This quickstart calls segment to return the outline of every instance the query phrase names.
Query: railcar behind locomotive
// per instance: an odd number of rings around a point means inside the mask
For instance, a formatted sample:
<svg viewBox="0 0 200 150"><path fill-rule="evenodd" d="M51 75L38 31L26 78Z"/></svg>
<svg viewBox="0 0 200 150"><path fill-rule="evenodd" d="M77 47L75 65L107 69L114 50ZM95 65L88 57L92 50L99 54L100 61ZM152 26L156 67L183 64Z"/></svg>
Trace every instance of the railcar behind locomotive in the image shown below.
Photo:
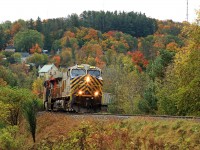
<svg viewBox="0 0 200 150"><path fill-rule="evenodd" d="M100 111L102 107L106 108L106 105L103 105L102 100L102 92L103 80L101 74L101 69L97 67L88 65L89 64L84 64L80 65L76 65L68 68L67 71L61 71L63 72L58 71L53 74L49 79L45 80L44 85L44 94L43 98L44 104L44 108L47 110L56 110L60 109L68 111L83 112L98 112Z"/></svg>

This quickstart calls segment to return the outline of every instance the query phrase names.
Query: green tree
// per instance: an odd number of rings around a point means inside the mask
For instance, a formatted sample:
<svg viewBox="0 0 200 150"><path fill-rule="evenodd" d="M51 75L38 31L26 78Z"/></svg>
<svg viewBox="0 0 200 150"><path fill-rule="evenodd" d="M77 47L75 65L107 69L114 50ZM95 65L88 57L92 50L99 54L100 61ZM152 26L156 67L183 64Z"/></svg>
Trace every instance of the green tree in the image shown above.
<svg viewBox="0 0 200 150"><path fill-rule="evenodd" d="M38 17L36 21L36 25L35 28L38 32L42 32L42 22L40 17Z"/></svg>
<svg viewBox="0 0 200 150"><path fill-rule="evenodd" d="M34 100L30 100L25 102L23 110L24 112L25 117L29 125L29 128L28 128L31 133L33 140L34 143L36 139L35 138L36 129L37 123L36 125L37 121L37 112L39 107L39 103L37 99L32 99Z"/></svg>
<svg viewBox="0 0 200 150"><path fill-rule="evenodd" d="M200 75L199 77L200 71L199 65L200 63L200 39L199 41L200 35L200 28L198 24L194 24L186 28L184 31L187 35L189 39L188 43L190 44L186 47L181 49L175 56L174 62L167 70L165 79L161 89L158 93L159 99L160 112L163 113L169 113L169 109L173 107L174 113L174 114L179 115L200 115L199 106L200 108L200 83Z"/></svg>
<svg viewBox="0 0 200 150"><path fill-rule="evenodd" d="M20 53L15 53L10 57L14 57L13 58L16 63L20 63L21 61L21 57L22 57Z"/></svg>
<svg viewBox="0 0 200 150"><path fill-rule="evenodd" d="M22 112L23 104L30 99L34 97L34 96L30 91L26 89L16 88L12 88L7 86L5 87L0 86L0 101L4 103L6 105L8 105L8 109L9 115L7 121L10 125L18 125L22 116Z"/></svg>
<svg viewBox="0 0 200 150"><path fill-rule="evenodd" d="M5 82L6 80L7 84L13 87L13 86L17 86L17 78L16 74L15 74L9 69L2 66L0 66L0 78L2 78Z"/></svg>
<svg viewBox="0 0 200 150"><path fill-rule="evenodd" d="M142 91L144 90L144 86L146 81L144 72L140 73L135 69L131 60L131 57L127 56L124 56L124 54L120 54L112 64L103 69L103 74L104 84L103 91L109 93L111 93L112 97L112 103L109 107L109 111L116 113L123 113L130 114L139 113L140 111L138 108L138 103L139 101L142 97Z"/></svg>
<svg viewBox="0 0 200 150"><path fill-rule="evenodd" d="M40 47L43 47L43 39L42 34L37 31L33 30L24 30L26 31L21 31L16 34L14 38L14 42L15 46L18 51L24 51L29 52L29 50L34 46L32 45L39 44Z"/></svg>
<svg viewBox="0 0 200 150"><path fill-rule="evenodd" d="M0 130L0 141L1 149L6 150L17 150L22 148L23 147L21 138L18 134L18 137L17 134L19 130L20 129L16 126L7 126L7 127Z"/></svg>
<svg viewBox="0 0 200 150"><path fill-rule="evenodd" d="M13 65L9 65L9 68L15 76L17 82L17 86L21 88L24 88L31 89L31 86L33 81L36 77L35 73L34 72L29 70L29 66L28 68L25 64L11 64Z"/></svg>
<svg viewBox="0 0 200 150"><path fill-rule="evenodd" d="M43 96L43 84L44 82L42 78L39 78L35 79L32 85L32 92L40 98L44 97Z"/></svg>
<svg viewBox="0 0 200 150"><path fill-rule="evenodd" d="M34 30L34 20L31 18L28 22L28 29Z"/></svg>
<svg viewBox="0 0 200 150"><path fill-rule="evenodd" d="M147 114L156 114L158 108L157 106L157 102L158 100L156 94L156 86L155 82L151 81L150 80L145 90L144 91L143 95L143 99L140 100L138 104L139 109L143 112Z"/></svg>
<svg viewBox="0 0 200 150"><path fill-rule="evenodd" d="M34 53L32 56L27 59L28 64L29 63L33 63L38 67L40 65L45 65L48 61L48 56L44 54L42 54Z"/></svg>
<svg viewBox="0 0 200 150"><path fill-rule="evenodd" d="M3 29L0 25L0 50L4 49L6 45L6 43L5 34Z"/></svg>
<svg viewBox="0 0 200 150"><path fill-rule="evenodd" d="M10 105L8 104L3 103L5 102L0 101L0 125L4 125L8 124L8 120L7 120L9 116L9 111Z"/></svg>

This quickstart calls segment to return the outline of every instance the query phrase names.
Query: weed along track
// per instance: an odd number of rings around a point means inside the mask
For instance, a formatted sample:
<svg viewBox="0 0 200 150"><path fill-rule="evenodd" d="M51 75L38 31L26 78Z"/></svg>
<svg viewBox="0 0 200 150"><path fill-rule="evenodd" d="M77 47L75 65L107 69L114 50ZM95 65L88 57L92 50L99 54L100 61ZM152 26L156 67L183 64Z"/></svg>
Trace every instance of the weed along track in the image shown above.
<svg viewBox="0 0 200 150"><path fill-rule="evenodd" d="M200 118L187 117L159 116L137 115L123 115L101 114L87 114L59 112L47 112L43 111L38 113L37 120L36 145L33 145L39 149L43 149L47 147L50 149L77 149L77 150L82 148L90 150L95 149L103 149L107 150L116 149L123 149L127 150L138 149L200 149L200 122L199 124Z"/></svg>

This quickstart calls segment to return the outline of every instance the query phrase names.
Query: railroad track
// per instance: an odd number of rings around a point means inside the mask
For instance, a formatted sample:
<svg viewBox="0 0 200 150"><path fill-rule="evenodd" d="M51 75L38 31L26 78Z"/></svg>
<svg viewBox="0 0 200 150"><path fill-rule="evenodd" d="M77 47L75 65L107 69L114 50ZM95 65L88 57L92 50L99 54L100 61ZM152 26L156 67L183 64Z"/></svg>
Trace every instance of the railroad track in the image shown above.
<svg viewBox="0 0 200 150"><path fill-rule="evenodd" d="M91 117L98 118L109 118L107 119L112 118L122 119L135 118L143 118L160 119L175 119L192 120L199 121L200 123L200 117L190 116L178 116L162 115L145 115L123 114L118 114L102 113L73 113L59 112L61 111L57 112L48 112L42 111L38 113L38 115L42 115L44 113L58 114L71 116L77 118Z"/></svg>

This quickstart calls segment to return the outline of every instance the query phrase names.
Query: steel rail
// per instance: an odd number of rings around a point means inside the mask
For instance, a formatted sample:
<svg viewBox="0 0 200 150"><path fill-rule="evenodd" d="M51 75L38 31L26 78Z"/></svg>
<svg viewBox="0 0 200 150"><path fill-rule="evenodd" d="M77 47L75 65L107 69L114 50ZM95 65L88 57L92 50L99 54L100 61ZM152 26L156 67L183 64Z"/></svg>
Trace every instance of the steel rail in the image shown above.
<svg viewBox="0 0 200 150"><path fill-rule="evenodd" d="M200 121L200 117L192 116L180 116L164 115L152 115L136 114L119 114L103 113L72 113L66 112L68 113L59 111L57 112L58 111L53 112L55 111L50 111L46 113L59 114L60 114L72 116L81 116L85 117L83 116L89 117L87 116L95 117L93 116L107 117L105 116L109 117L124 118L124 119L134 117L150 118L165 119L178 119L191 120L195 120ZM38 115L40 115L46 112L47 111L42 111L38 112Z"/></svg>

